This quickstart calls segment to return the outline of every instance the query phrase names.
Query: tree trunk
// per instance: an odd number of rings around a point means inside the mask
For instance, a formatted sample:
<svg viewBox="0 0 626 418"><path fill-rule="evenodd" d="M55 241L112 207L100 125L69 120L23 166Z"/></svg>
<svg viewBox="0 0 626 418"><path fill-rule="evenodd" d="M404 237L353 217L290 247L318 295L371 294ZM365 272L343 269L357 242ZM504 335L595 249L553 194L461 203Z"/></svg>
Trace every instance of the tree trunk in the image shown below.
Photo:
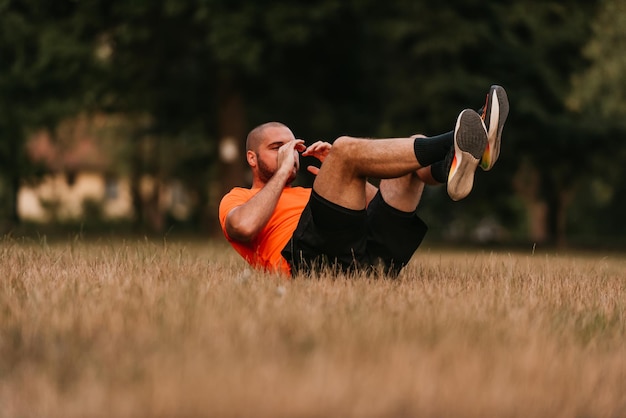
<svg viewBox="0 0 626 418"><path fill-rule="evenodd" d="M158 137L149 137L145 139L148 141L146 153L149 157L151 161L151 165L152 188L146 197L144 197L144 203L146 206L146 218L150 231L160 233L164 231L165 227L165 214L161 206L161 193L164 186L163 174L160 157L162 144L162 140Z"/></svg>
<svg viewBox="0 0 626 418"><path fill-rule="evenodd" d="M547 205L547 226L549 242L552 244L556 245L556 239L558 232L559 199L557 189L554 180L548 175L542 175L542 184L541 193Z"/></svg>
<svg viewBox="0 0 626 418"><path fill-rule="evenodd" d="M569 187L559 184L554 192L555 196L555 206L551 210L555 212L552 218L554 221L554 241L557 248L564 249L568 247L567 220L567 215L575 194L575 187L571 186Z"/></svg>
<svg viewBox="0 0 626 418"><path fill-rule="evenodd" d="M9 190L10 190L8 214L7 219L8 223L7 228L11 229L19 225L20 225L21 221L18 209L18 197L21 180L16 168L11 172Z"/></svg>
<svg viewBox="0 0 626 418"><path fill-rule="evenodd" d="M523 161L520 166L513 180L514 189L527 208L529 227L529 237L532 242L553 244L558 248L567 248L567 213L574 196L574 188L565 186L563 181L558 181L548 174L543 174L535 167L527 161Z"/></svg>
<svg viewBox="0 0 626 418"><path fill-rule="evenodd" d="M20 225L21 221L18 208L18 197L21 180L21 175L20 162L22 159L23 153L22 144L26 142L16 136L14 138L8 139L9 143L8 149L7 172L9 181L8 188L9 192L8 201L8 208L6 229L10 230L19 225ZM18 135L19 130L16 129L14 135Z"/></svg>
<svg viewBox="0 0 626 418"><path fill-rule="evenodd" d="M213 192L209 211L212 221L208 223L210 227L210 233L215 233L220 229L217 220L217 211L220 199L234 187L244 187L248 186L246 179L245 148L246 129L246 118L242 94L236 82L229 76L222 76L218 83L218 152L219 156L217 185L213 188L218 191L217 196Z"/></svg>
<svg viewBox="0 0 626 418"><path fill-rule="evenodd" d="M141 139L138 135L134 135L134 147L132 148L131 163L130 188L134 216L133 221L133 228L136 233L143 232L144 220L144 207L140 187L141 178L143 173L143 161L141 148Z"/></svg>
<svg viewBox="0 0 626 418"><path fill-rule="evenodd" d="M148 135L141 135L135 139L135 145L132 158L131 193L135 215L135 228L137 232L144 232L145 230L158 233L164 231L165 220L165 216L160 206L162 184L163 182L160 170L159 155L160 141Z"/></svg>
<svg viewBox="0 0 626 418"><path fill-rule="evenodd" d="M541 179L539 171L527 161L523 161L513 179L513 187L519 197L520 197L526 208L529 229L528 232L529 239L534 243L544 243L549 240L548 221L548 205L541 198L540 190L541 188Z"/></svg>

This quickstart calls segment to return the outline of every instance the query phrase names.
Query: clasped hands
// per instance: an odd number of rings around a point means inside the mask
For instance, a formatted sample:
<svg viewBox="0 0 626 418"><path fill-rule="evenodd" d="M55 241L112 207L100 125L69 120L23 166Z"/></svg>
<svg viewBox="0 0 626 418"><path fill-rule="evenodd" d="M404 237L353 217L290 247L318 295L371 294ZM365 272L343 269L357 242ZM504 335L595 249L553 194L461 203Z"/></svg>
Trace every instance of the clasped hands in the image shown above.
<svg viewBox="0 0 626 418"><path fill-rule="evenodd" d="M296 139L295 141L290 141L284 144L280 147L278 156L279 164L282 162L286 164L297 164L298 158L298 153L305 157L314 157L323 163L324 160L328 155L332 146L330 143L322 141L318 141L307 147L304 145L304 141L300 139ZM308 166L307 170L316 176L319 172L319 168L314 166ZM294 156L292 161L285 160L291 156Z"/></svg>

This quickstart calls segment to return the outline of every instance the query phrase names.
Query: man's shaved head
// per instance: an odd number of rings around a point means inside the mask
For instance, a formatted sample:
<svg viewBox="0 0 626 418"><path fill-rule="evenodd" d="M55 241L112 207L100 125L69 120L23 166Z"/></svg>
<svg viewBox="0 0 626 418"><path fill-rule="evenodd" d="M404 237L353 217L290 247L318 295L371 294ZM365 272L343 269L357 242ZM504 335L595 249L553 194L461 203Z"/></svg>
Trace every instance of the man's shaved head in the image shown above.
<svg viewBox="0 0 626 418"><path fill-rule="evenodd" d="M268 128L277 128L282 127L287 128L286 125L279 122L268 122L263 124L256 127L248 134L246 142L246 151L252 151L258 153L259 144L262 142L265 130Z"/></svg>

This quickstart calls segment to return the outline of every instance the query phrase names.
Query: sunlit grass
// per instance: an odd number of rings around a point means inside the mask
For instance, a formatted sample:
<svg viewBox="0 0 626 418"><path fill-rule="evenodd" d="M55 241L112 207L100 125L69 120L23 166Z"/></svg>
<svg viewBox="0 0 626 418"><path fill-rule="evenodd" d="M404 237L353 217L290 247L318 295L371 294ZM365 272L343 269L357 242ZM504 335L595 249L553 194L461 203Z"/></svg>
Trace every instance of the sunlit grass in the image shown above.
<svg viewBox="0 0 626 418"><path fill-rule="evenodd" d="M124 241L48 243L7 240L0 242L0 417L59 416L243 416L247 417L340 416L478 416L618 417L626 415L626 262L617 256L458 252L421 249L397 281L376 277L335 277L324 273L288 282L279 277L249 270L233 251L221 244Z"/></svg>

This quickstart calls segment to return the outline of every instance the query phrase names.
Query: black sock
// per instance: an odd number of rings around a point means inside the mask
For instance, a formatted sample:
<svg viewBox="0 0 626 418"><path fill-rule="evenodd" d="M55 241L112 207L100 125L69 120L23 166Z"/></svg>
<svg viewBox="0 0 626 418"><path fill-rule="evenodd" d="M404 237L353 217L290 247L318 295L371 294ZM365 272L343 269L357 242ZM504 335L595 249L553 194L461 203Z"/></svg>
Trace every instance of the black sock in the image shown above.
<svg viewBox="0 0 626 418"><path fill-rule="evenodd" d="M453 145L454 141L454 131L450 131L450 132L432 137L420 138L416 138L414 141L414 151L417 159L421 166L425 167L444 159Z"/></svg>
<svg viewBox="0 0 626 418"><path fill-rule="evenodd" d="M444 159L431 164L431 175L433 179L440 183L447 183L449 173L454 154L454 148L450 148L449 152Z"/></svg>

